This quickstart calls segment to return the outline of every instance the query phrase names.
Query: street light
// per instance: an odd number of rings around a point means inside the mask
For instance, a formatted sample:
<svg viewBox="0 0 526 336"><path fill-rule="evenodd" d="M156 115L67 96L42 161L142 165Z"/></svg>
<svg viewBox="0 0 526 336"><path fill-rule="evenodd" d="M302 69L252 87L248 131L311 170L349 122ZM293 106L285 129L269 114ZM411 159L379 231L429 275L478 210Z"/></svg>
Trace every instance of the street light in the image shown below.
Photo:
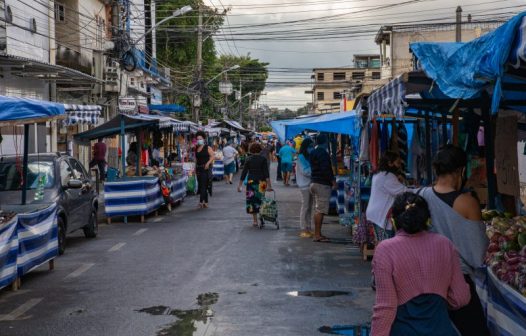
<svg viewBox="0 0 526 336"><path fill-rule="evenodd" d="M171 16L169 16L165 18L158 22L148 30L136 40L133 44L134 45L135 45L160 25L169 20L181 15L183 15L193 10L191 6L185 6L181 8L174 11Z"/></svg>
<svg viewBox="0 0 526 336"><path fill-rule="evenodd" d="M230 71L233 70L240 68L240 66L236 64L229 68L221 72L205 83L205 87L218 77L225 73Z"/></svg>

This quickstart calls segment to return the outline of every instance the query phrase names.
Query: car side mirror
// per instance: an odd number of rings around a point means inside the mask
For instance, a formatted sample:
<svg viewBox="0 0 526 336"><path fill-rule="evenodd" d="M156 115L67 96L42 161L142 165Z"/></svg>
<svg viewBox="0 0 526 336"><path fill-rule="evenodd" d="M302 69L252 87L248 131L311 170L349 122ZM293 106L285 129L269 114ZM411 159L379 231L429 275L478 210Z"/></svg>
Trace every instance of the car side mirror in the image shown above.
<svg viewBox="0 0 526 336"><path fill-rule="evenodd" d="M83 182L79 180L75 179L70 179L68 183L68 188L77 189L82 188L83 184Z"/></svg>

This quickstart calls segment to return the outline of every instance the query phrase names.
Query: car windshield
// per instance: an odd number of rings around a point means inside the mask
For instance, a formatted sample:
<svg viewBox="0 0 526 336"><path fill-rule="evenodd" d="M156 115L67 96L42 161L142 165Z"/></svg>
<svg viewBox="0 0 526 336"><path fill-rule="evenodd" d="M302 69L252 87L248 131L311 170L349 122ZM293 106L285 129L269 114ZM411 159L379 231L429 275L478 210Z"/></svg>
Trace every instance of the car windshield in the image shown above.
<svg viewBox="0 0 526 336"><path fill-rule="evenodd" d="M36 189L40 183L44 183L44 188L51 188L54 184L55 178L53 162L45 161L33 161L28 164L28 189ZM22 178L22 165L20 162L19 166L16 162L0 162L0 191L12 191L21 190Z"/></svg>

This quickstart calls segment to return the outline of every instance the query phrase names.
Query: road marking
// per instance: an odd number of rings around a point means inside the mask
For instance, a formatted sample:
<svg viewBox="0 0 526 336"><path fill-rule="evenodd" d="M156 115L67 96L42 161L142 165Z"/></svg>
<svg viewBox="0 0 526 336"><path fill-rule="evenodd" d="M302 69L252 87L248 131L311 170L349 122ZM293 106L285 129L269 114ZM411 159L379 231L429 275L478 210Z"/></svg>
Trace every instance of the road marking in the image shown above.
<svg viewBox="0 0 526 336"><path fill-rule="evenodd" d="M74 271L68 275L67 274L66 279L74 278L78 277L85 272L95 265L94 263L85 263Z"/></svg>
<svg viewBox="0 0 526 336"><path fill-rule="evenodd" d="M151 221L155 222L159 222L163 220L163 218L162 217L159 217L155 218Z"/></svg>
<svg viewBox="0 0 526 336"><path fill-rule="evenodd" d="M144 228L142 229L140 229L133 234L133 236L138 236L142 234L148 230L149 229Z"/></svg>
<svg viewBox="0 0 526 336"><path fill-rule="evenodd" d="M123 242L116 244L107 251L110 252L114 252L119 250L124 246L127 244Z"/></svg>
<svg viewBox="0 0 526 336"><path fill-rule="evenodd" d="M18 319L24 314L43 300L43 298L33 298L35 299L31 299L14 310L8 314L4 315L0 315L0 321L13 321Z"/></svg>

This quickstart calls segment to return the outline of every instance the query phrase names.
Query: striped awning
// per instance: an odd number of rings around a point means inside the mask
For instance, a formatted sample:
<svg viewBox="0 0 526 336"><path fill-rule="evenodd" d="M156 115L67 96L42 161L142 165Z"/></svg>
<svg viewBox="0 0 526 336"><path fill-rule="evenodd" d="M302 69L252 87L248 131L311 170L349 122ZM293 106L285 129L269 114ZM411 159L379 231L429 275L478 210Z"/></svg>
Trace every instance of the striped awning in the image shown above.
<svg viewBox="0 0 526 336"><path fill-rule="evenodd" d="M369 119L374 119L375 115L384 114L391 114L401 118L404 114L405 106L407 105L404 100L406 92L405 86L404 75L402 74L392 80L380 88L371 93L367 101L369 114Z"/></svg>
<svg viewBox="0 0 526 336"><path fill-rule="evenodd" d="M65 109L67 118L63 121L65 126L71 126L81 124L85 124L94 125L98 123L99 118L101 115L102 107L98 105L84 105L68 104L64 104Z"/></svg>
<svg viewBox="0 0 526 336"><path fill-rule="evenodd" d="M195 123L190 121L178 121L173 124L173 131L175 132L188 133L195 133L200 130L200 126Z"/></svg>

